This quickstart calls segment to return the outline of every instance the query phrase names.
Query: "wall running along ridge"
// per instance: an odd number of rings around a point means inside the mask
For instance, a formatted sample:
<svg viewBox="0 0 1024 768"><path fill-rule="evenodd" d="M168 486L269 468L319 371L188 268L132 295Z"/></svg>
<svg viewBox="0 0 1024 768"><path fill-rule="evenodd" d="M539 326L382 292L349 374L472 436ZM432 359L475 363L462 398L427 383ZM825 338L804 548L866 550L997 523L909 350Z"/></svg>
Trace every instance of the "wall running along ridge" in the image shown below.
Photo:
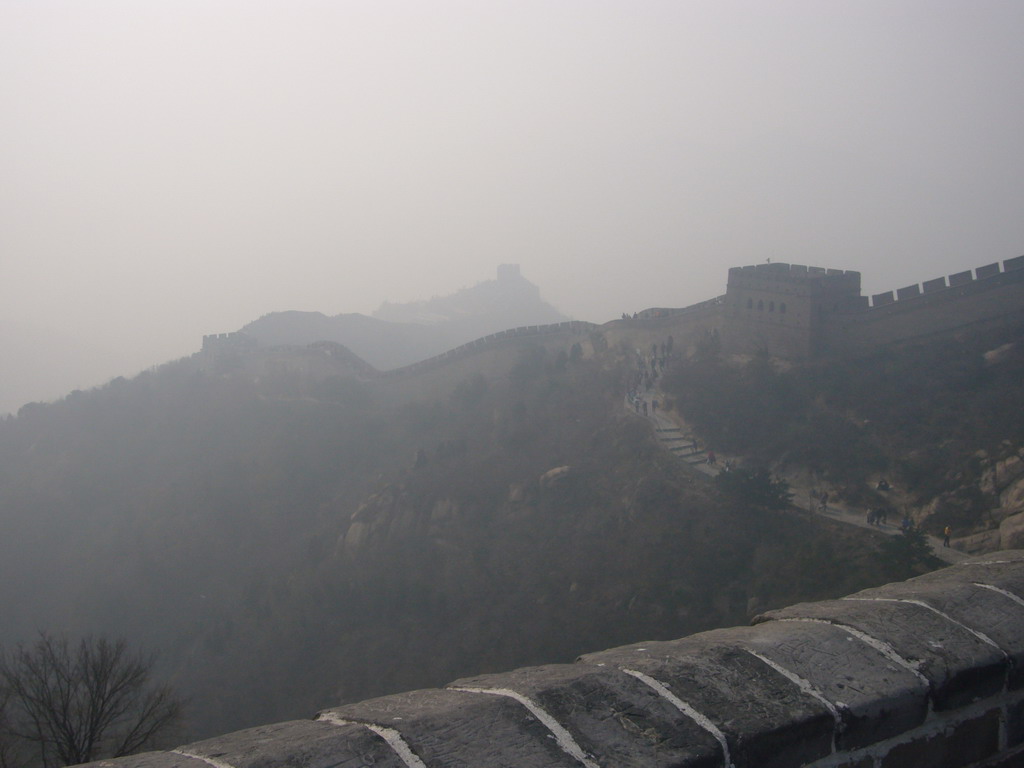
<svg viewBox="0 0 1024 768"><path fill-rule="evenodd" d="M445 688L407 692L326 710L313 719L262 726L179 747L90 764L112 768L352 768L430 768L437 766L544 768L556 767L813 768L1007 768L1024 765L1024 550L983 556L907 581L861 592L843 599L797 605L757 616L754 626L711 631L671 641L641 643L585 655L574 664L549 665L457 680Z"/></svg>
<svg viewBox="0 0 1024 768"><path fill-rule="evenodd" d="M752 353L766 348L773 355L798 359L825 354L867 353L884 345L925 338L962 329L1009 325L1024 319L1024 256L934 279L870 297L860 296L860 273L776 263L730 269L723 318L726 347L729 352Z"/></svg>
<svg viewBox="0 0 1024 768"><path fill-rule="evenodd" d="M869 297L860 295L860 272L778 263L730 268L727 294L684 308L647 308L630 319L616 320L600 325L579 321L520 327L489 335L417 363L379 373L361 360L350 373L365 380L402 380L429 373L511 343L553 345L567 338L589 345L625 343L627 347L665 341L667 335L674 334L682 349L691 348L708 334L721 337L726 353L752 354L765 350L774 356L795 359L831 354L867 353L889 344L923 339L962 329L1004 326L1024 320L1024 255L1009 259ZM242 332L204 335L202 353L208 360L251 354L260 346ZM329 344L320 351L330 354L330 347L345 348Z"/></svg>

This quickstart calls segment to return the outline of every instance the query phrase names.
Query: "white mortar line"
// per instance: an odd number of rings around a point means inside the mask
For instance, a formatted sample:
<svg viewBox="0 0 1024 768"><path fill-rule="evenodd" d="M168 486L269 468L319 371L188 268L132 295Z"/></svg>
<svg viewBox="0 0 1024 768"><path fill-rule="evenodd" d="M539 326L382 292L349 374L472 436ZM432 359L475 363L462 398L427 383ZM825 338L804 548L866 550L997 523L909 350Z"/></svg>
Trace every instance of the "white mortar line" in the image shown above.
<svg viewBox="0 0 1024 768"><path fill-rule="evenodd" d="M678 709L693 720L702 728L711 734L719 743L722 749L725 768L734 768L730 758L727 740L724 734L711 720L688 704L680 699L671 692L666 685L640 671L622 668L623 672L632 676L649 686Z"/></svg>
<svg viewBox="0 0 1024 768"><path fill-rule="evenodd" d="M379 735L409 768L426 768L425 764L411 749L397 730L370 723L346 720L331 712L320 713L317 720L330 723L334 725L356 725L364 727Z"/></svg>
<svg viewBox="0 0 1024 768"><path fill-rule="evenodd" d="M177 749L170 750L170 752L202 761L215 768L235 768L231 764L208 757L189 752L181 748L175 748Z"/></svg>
<svg viewBox="0 0 1024 768"><path fill-rule="evenodd" d="M748 653L778 672L797 686L801 691L817 700L825 706L832 715L834 722L834 726L832 738L832 752L836 752L836 738L843 726L841 714L837 706L831 701L809 681L796 674L770 659L755 651L748 649L743 649Z"/></svg>
<svg viewBox="0 0 1024 768"><path fill-rule="evenodd" d="M841 600L873 602L892 602L916 605L932 612L946 620L974 635L980 640L998 650L1006 657L1008 656L998 645L985 634L966 625L958 621L947 614L921 600L912 599L890 598L869 598L845 597Z"/></svg>
<svg viewBox="0 0 1024 768"><path fill-rule="evenodd" d="M510 689L494 688L495 689L464 687L455 687L448 690L494 695L510 698L518 702L528 709L537 719L551 731L561 749L588 768L600 768L585 751L584 751L565 728L535 702L523 695Z"/></svg>
<svg viewBox="0 0 1024 768"><path fill-rule="evenodd" d="M1004 589L992 585L976 582L971 582L974 586L996 592L998 594L1002 595L1021 606L1024 606L1024 599ZM1010 659L1007 665L1006 673L1004 679L1004 689L1009 690L1011 675L1015 664ZM1001 736L1004 740L1005 735L1001 731Z"/></svg>
<svg viewBox="0 0 1024 768"><path fill-rule="evenodd" d="M971 582L976 586L996 592L1012 600L1022 606L1024 606L1024 599L1008 591L993 585L975 582Z"/></svg>
<svg viewBox="0 0 1024 768"><path fill-rule="evenodd" d="M878 651L891 661L911 672L930 690L931 686L930 681L919 671L920 663L916 663L902 657L891 645L860 630L848 625L822 619L802 618L785 618L772 620L783 622L804 622L825 624L839 628Z"/></svg>
<svg viewBox="0 0 1024 768"><path fill-rule="evenodd" d="M954 567L959 566L984 565L1011 564L1019 564L1024 562L1024 558L1017 559L1007 560L1009 559L978 561L979 560L963 561L954 564Z"/></svg>

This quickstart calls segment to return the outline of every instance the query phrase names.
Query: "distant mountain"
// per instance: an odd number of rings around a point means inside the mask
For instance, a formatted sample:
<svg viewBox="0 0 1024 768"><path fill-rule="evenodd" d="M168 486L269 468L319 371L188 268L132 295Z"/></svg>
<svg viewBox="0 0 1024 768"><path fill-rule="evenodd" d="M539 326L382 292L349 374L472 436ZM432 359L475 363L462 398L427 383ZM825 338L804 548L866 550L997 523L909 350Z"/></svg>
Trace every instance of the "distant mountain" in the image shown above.
<svg viewBox="0 0 1024 768"><path fill-rule="evenodd" d="M464 328L466 332L476 334L474 338L517 326L558 323L569 319L541 299L538 287L522 277L518 265L507 264L498 266L497 279L483 282L445 297L435 297L430 300L403 304L384 303L374 314L376 318L388 321L421 325Z"/></svg>
<svg viewBox="0 0 1024 768"><path fill-rule="evenodd" d="M541 298L539 288L521 276L518 265L500 265L496 279L482 282L448 296L404 304L385 303L370 317L356 313L329 316L316 312L277 312L266 315L244 326L241 331L264 345L287 345L304 346L317 341L331 341L345 346L372 365L383 370L404 366L433 356L472 340L510 328L557 323L569 319Z"/></svg>
<svg viewBox="0 0 1024 768"><path fill-rule="evenodd" d="M45 401L58 398L74 390L95 386L113 377L110 371L124 371L125 361L95 340L83 335L69 335L44 326L15 322L7 318L0 318L0 368L4 372L0 379L0 417L9 412L14 413L23 405L31 401Z"/></svg>

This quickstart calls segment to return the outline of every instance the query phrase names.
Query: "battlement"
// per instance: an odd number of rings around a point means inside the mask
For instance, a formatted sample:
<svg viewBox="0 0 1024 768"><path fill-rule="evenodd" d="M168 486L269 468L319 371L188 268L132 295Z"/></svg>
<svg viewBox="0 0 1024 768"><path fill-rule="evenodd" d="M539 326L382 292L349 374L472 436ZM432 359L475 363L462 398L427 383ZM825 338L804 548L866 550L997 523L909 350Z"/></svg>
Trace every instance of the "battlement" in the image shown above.
<svg viewBox="0 0 1024 768"><path fill-rule="evenodd" d="M948 276L939 277L891 291L875 294L870 297L871 308L890 305L897 301L932 295L950 288L964 288L976 282L988 281L1002 274L1022 273L1018 276L1024 277L1024 255L1002 261L1002 270L999 261Z"/></svg>
<svg viewBox="0 0 1024 768"><path fill-rule="evenodd" d="M677 640L640 643L585 655L574 664L549 665L458 680L441 689L418 690L328 709L314 718L263 726L179 747L95 764L107 768L247 768L272 765L305 768L368 764L406 768L433 766L616 767L737 768L898 768L902 766L1011 766L1024 762L1024 550L981 557L911 580L861 592L839 600L800 604L756 617L754 626L710 631Z"/></svg>
<svg viewBox="0 0 1024 768"><path fill-rule="evenodd" d="M861 295L861 273L774 262L730 269L723 319L725 348L732 353L751 353L766 349L772 355L800 359L827 353L864 352L888 344L926 337L962 327L1013 322L1024 312L1024 256L985 266L868 297Z"/></svg>
<svg viewBox="0 0 1024 768"><path fill-rule="evenodd" d="M664 331L720 334L725 352L747 354L765 351L774 356L799 359L830 353L866 352L885 345L923 338L964 327L1005 324L1024 319L1024 255L1013 258L871 296L861 296L861 272L776 262L728 269L727 294L683 308L657 307L635 314L633 330L657 326ZM388 372L389 377L403 377L431 370L504 341L529 336L540 337L592 328L591 324L577 321L510 329L478 339L421 362ZM232 354L253 350L257 342L241 333L204 335L202 352L230 359ZM519 265L505 264L498 266L498 280L516 280L519 276Z"/></svg>
<svg viewBox="0 0 1024 768"><path fill-rule="evenodd" d="M860 272L849 270L841 270L810 266L771 262L750 266L730 268L728 274L728 285L738 288L777 282L835 288L860 293L861 276Z"/></svg>
<svg viewBox="0 0 1024 768"><path fill-rule="evenodd" d="M257 343L255 339L241 332L232 332L230 333L209 334L203 336L202 351L206 353L217 353L229 351L243 351L250 350L256 347Z"/></svg>

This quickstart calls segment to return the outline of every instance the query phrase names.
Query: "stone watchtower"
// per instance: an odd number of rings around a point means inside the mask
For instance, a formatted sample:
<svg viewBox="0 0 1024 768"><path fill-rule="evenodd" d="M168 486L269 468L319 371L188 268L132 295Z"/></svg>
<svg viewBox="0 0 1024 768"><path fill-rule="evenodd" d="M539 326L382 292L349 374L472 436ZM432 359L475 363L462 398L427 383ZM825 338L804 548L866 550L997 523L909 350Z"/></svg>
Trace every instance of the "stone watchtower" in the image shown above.
<svg viewBox="0 0 1024 768"><path fill-rule="evenodd" d="M520 270L520 265L516 264L500 264L497 269L497 278L499 282L511 282L517 280L521 277Z"/></svg>
<svg viewBox="0 0 1024 768"><path fill-rule="evenodd" d="M730 268L723 312L723 346L728 353L750 354L763 350L774 356L796 359L814 356L822 351L830 327L839 314L866 307L867 299L860 296L861 276L859 272L828 269L781 263L767 263L754 266Z"/></svg>

